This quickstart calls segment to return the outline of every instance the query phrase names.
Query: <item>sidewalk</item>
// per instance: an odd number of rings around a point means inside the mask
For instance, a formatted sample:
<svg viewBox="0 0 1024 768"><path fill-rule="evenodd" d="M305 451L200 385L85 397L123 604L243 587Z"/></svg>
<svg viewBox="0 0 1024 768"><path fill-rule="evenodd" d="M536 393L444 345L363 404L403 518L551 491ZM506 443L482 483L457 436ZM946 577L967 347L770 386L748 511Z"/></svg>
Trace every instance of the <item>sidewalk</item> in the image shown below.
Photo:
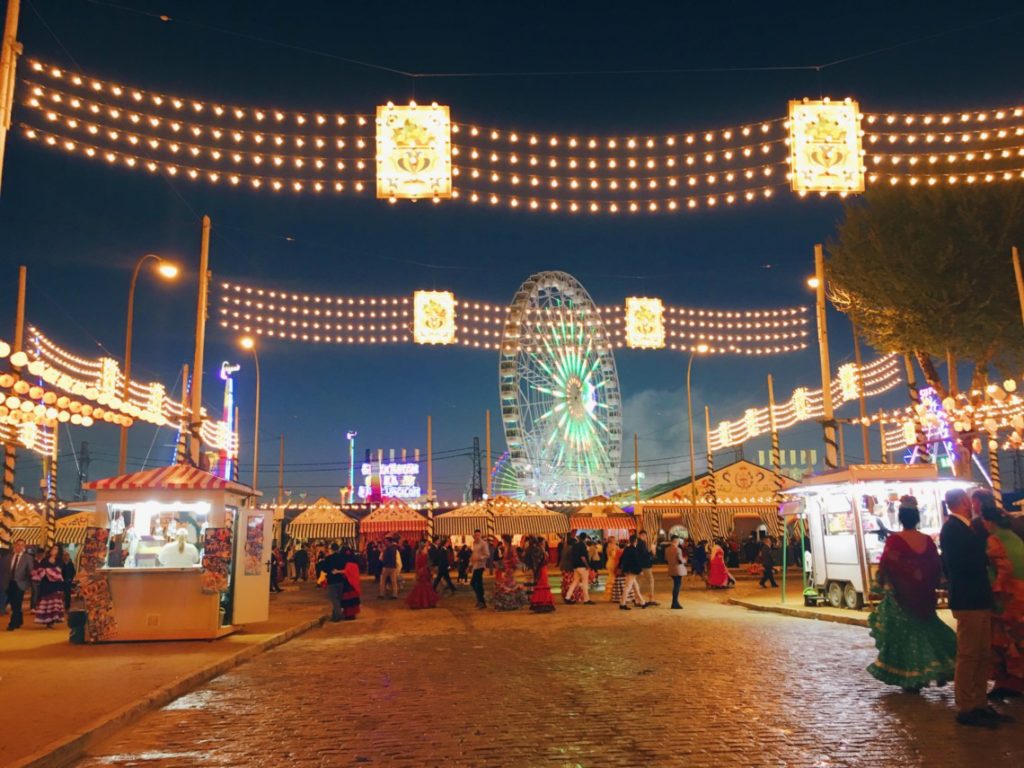
<svg viewBox="0 0 1024 768"><path fill-rule="evenodd" d="M87 645L69 645L66 624L49 630L31 625L32 615L26 614L26 627L10 633L3 631L7 617L0 619L0 687L6 711L6 726L0 744L0 766L60 766L75 759L90 740L100 738L146 712L159 707L230 668L323 622L330 610L323 592L306 585L303 589L290 588L271 597L270 620L216 641L189 641Z"/></svg>
<svg viewBox="0 0 1024 768"><path fill-rule="evenodd" d="M792 578L787 582L786 601L782 602L779 590L761 590L756 582L746 583L741 580L735 590L730 590L727 602L732 605L743 607L754 611L771 612L799 618L817 620L866 627L870 610L866 607L858 611L822 605L811 607L804 606L801 584L797 573L796 578ZM950 611L946 609L940 609L937 616L950 626L955 628L955 622Z"/></svg>

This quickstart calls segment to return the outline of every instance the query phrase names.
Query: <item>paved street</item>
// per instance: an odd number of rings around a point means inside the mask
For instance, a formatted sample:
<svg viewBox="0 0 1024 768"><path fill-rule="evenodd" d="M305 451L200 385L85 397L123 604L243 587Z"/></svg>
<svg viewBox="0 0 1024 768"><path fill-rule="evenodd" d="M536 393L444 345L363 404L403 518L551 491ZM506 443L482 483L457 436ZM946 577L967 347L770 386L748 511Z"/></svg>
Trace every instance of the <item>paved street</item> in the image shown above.
<svg viewBox="0 0 1024 768"><path fill-rule="evenodd" d="M560 768L611 766L926 766L930 768L1024 764L1024 724L980 732L954 726L951 688L911 698L877 683L863 670L873 657L871 640L862 628L754 612L722 604L723 593L689 592L682 612L660 608L625 613L602 601L596 606L559 606L555 614L477 612L467 590L430 611L408 611L401 603L380 601L369 590L358 622L331 624L267 653L148 717L92 750L79 766L233 766L266 765L340 766L550 766ZM1024 722L1024 706L1009 708Z"/></svg>

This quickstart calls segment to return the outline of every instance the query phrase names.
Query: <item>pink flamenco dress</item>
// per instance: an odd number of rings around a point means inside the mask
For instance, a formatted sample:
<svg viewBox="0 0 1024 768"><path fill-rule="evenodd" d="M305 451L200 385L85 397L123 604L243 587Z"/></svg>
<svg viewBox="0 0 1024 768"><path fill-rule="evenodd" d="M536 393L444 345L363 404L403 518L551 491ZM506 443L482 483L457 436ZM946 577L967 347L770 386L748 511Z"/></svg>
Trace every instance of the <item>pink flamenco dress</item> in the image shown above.
<svg viewBox="0 0 1024 768"><path fill-rule="evenodd" d="M432 584L431 572L429 567L428 558L425 552L421 550L415 557L416 582L412 590L406 599L407 605L412 609L435 608L438 602L438 595Z"/></svg>

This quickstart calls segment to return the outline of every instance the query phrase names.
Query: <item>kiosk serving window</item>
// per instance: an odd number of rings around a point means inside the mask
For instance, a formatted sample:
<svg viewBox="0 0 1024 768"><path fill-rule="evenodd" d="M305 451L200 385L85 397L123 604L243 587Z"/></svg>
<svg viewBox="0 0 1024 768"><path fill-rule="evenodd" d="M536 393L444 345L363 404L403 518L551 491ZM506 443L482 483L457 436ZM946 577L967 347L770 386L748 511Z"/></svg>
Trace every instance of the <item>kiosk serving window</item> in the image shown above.
<svg viewBox="0 0 1024 768"><path fill-rule="evenodd" d="M210 504L204 501L192 502L163 502L150 501L134 503L108 503L109 522L111 533L106 566L110 568L133 568L138 569L161 568L201 568L204 537L210 512Z"/></svg>

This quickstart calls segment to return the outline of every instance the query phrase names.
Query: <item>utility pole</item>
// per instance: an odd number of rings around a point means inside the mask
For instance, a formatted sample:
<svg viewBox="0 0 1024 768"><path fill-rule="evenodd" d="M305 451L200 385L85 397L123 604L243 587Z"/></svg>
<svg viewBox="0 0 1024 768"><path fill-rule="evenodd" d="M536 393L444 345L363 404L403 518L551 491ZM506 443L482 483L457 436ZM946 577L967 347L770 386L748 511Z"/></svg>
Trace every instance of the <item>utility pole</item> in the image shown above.
<svg viewBox="0 0 1024 768"><path fill-rule="evenodd" d="M1022 271L1019 253L1017 246L1012 246L1012 257L1018 293L1022 316L1022 321L1024 321L1024 276L1022 276Z"/></svg>
<svg viewBox="0 0 1024 768"><path fill-rule="evenodd" d="M817 325L822 383L823 423L825 451L825 466L827 471L837 468L837 445L831 386L831 378L828 342L826 307L826 282L822 244L816 244L814 248Z"/></svg>
<svg viewBox="0 0 1024 768"><path fill-rule="evenodd" d="M283 505L284 487L283 477L284 463L284 437L283 434L279 436L279 464L278 481L277 504L279 506Z"/></svg>
<svg viewBox="0 0 1024 768"><path fill-rule="evenodd" d="M858 330L855 324L851 322L853 336L855 359L857 370L857 388L859 404L859 413L861 421L861 430L863 457L863 464L871 464L865 393L864 391L862 358Z"/></svg>
<svg viewBox="0 0 1024 768"><path fill-rule="evenodd" d="M16 83L16 70L17 58L22 52L22 45L16 40L20 9L20 0L8 0L2 41L0 41L0 183L2 181L7 133L10 129L13 106L13 99Z"/></svg>
<svg viewBox="0 0 1024 768"><path fill-rule="evenodd" d="M196 467L200 467L202 412L202 390L205 338L209 285L209 248L211 221L209 216L204 215L202 219L202 228L197 309L191 391L190 446L190 455L192 462Z"/></svg>
<svg viewBox="0 0 1024 768"><path fill-rule="evenodd" d="M3 445L4 459L2 485L2 508L0 508L0 548L11 549L12 541L15 472L16 462L16 446L12 440ZM27 270L25 266L20 266L18 276L18 290L16 302L15 332L11 351L12 355L23 351L26 284L27 280Z"/></svg>
<svg viewBox="0 0 1024 768"><path fill-rule="evenodd" d="M486 464L487 477L486 486L486 491L489 498L492 494L493 471L492 454L491 429L491 418L490 411L488 408L485 412L486 429L485 430Z"/></svg>
<svg viewBox="0 0 1024 768"><path fill-rule="evenodd" d="M480 443L479 437L473 437L472 466L471 489L470 495L472 501L481 501L484 495L481 460Z"/></svg>
<svg viewBox="0 0 1024 768"><path fill-rule="evenodd" d="M89 481L89 469L91 462L91 458L89 450L89 443L86 441L82 441L80 449L79 471L78 474L77 487L74 496L74 501L83 501L85 498L85 493L82 487Z"/></svg>

